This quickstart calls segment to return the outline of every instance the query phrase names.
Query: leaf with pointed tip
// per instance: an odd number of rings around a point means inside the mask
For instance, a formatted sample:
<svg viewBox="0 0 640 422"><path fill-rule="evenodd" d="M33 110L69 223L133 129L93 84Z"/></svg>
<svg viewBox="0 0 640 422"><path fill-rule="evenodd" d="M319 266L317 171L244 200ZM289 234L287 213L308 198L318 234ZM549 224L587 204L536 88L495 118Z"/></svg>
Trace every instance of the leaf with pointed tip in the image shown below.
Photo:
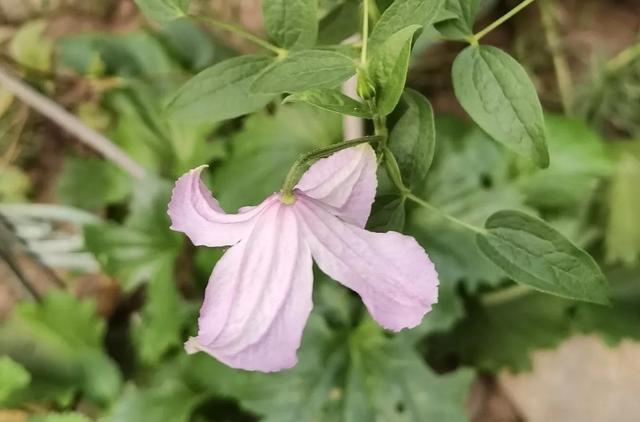
<svg viewBox="0 0 640 422"><path fill-rule="evenodd" d="M226 60L208 68L198 74L186 83L177 93L168 106L170 114L177 119L184 119L198 121L218 121L230 119L244 115L260 109L273 99L273 95L268 95L251 93L249 88L258 74L262 71L273 61L270 57L247 55Z"/></svg>
<svg viewBox="0 0 640 422"><path fill-rule="evenodd" d="M268 36L272 40L280 47L288 49L300 49L312 47L316 41L318 30L318 24L317 17L318 11L317 0L263 0L262 5L264 20Z"/></svg>
<svg viewBox="0 0 640 422"><path fill-rule="evenodd" d="M516 152L531 159L542 168L549 166L549 156L546 143L546 133L543 112L535 87L520 64L505 52L497 48L488 46L470 46L458 55L454 63L452 72L455 94L463 107L475 122L493 138Z"/></svg>
<svg viewBox="0 0 640 422"><path fill-rule="evenodd" d="M411 25L393 34L376 50L374 50L368 65L368 74L376 92L377 112L384 116L390 114L398 103L402 94L406 80L412 44L413 36L421 27L418 25Z"/></svg>
<svg viewBox="0 0 640 422"><path fill-rule="evenodd" d="M475 238L481 251L492 261L501 268L515 281L546 293L566 298L601 304L608 304L608 282L595 261L589 254L579 248L557 231L541 220L519 211L500 211L490 216L485 225L487 231L485 235L479 234Z"/></svg>
<svg viewBox="0 0 640 422"><path fill-rule="evenodd" d="M336 89L320 89L305 91L287 96L283 102L304 102L318 108L329 111L341 114L365 118L371 118L373 113L367 105L347 96Z"/></svg>
<svg viewBox="0 0 640 422"><path fill-rule="evenodd" d="M304 51L293 52L283 59L277 61L264 70L256 79L251 86L251 91L255 93L268 94L278 94L288 92L292 93L314 89L327 88L336 88L344 81L355 74L356 68L354 60L343 54L328 50L302 50Z"/></svg>
<svg viewBox="0 0 640 422"><path fill-rule="evenodd" d="M420 185L425 179L434 157L436 136L433 110L428 100L415 90L407 89L399 106L393 116L397 118L389 137L389 146L399 165L405 185L411 189Z"/></svg>

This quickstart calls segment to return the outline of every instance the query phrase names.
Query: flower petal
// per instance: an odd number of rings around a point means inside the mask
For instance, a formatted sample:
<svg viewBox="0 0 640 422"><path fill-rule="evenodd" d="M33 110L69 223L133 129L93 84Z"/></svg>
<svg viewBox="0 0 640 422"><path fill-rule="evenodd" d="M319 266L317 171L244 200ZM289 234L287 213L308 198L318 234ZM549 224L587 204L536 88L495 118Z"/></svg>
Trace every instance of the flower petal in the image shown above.
<svg viewBox="0 0 640 422"><path fill-rule="evenodd" d="M248 237L227 251L214 270L207 289L204 303L200 313L198 337L187 342L187 351L203 350L232 367L269 372L292 367L297 363L296 352L300 345L303 330L312 307L312 266L311 255L301 236L299 222L291 207L277 202L262 213Z"/></svg>
<svg viewBox="0 0 640 422"><path fill-rule="evenodd" d="M201 180L201 172L207 166L201 166L186 173L176 183L168 209L168 213L172 222L171 229L177 231L184 232L191 240L194 245L202 245L214 247L233 245L241 240L253 226L255 217L267 206L278 199L274 196L270 197L257 207L253 207L237 214L228 214L223 211L218 202L211 194Z"/></svg>
<svg viewBox="0 0 640 422"><path fill-rule="evenodd" d="M438 278L434 266L421 246L411 237L394 232L380 233L373 233L343 222L334 216L320 205L306 198L299 198L294 207L305 227L305 236L313 257L322 271L359 294L374 319L385 328L396 331L417 326L425 315L437 301Z"/></svg>
<svg viewBox="0 0 640 422"><path fill-rule="evenodd" d="M376 170L376 156L370 145L364 144L356 147L345 149L317 162L311 166L301 179L296 188L308 196L334 208L333 213L344 220L360 227L364 227L371 211L371 207L374 200L377 185Z"/></svg>

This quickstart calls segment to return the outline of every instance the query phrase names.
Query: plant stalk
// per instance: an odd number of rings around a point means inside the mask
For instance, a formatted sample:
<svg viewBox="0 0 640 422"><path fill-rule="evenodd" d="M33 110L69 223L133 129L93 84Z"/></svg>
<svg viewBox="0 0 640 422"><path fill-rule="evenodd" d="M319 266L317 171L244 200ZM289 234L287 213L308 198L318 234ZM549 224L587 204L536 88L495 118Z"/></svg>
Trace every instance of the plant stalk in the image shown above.
<svg viewBox="0 0 640 422"><path fill-rule="evenodd" d="M469 43L473 45L477 45L482 38L495 29L524 9L536 0L525 0L519 4L504 15L480 31L469 38Z"/></svg>

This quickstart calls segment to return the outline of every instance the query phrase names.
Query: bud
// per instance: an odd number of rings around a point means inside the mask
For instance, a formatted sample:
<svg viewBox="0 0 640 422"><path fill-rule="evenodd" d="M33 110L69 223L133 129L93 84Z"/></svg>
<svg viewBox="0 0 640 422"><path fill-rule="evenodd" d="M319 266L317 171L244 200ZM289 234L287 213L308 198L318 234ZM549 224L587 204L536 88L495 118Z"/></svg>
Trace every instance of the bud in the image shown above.
<svg viewBox="0 0 640 422"><path fill-rule="evenodd" d="M367 100L372 99L375 95L375 88L369 79L365 69L359 68L357 72L357 93L363 100Z"/></svg>

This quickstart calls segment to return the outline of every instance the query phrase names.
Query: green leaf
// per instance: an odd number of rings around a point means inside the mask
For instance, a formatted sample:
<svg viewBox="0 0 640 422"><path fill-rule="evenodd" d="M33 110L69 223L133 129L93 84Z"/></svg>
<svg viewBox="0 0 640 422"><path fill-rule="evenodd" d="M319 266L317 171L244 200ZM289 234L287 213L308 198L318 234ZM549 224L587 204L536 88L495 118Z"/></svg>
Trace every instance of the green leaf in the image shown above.
<svg viewBox="0 0 640 422"><path fill-rule="evenodd" d="M19 28L14 35L9 45L9 53L15 61L24 66L38 71L47 72L51 70L54 45L52 41L43 35L48 23L42 20L37 20L26 23Z"/></svg>
<svg viewBox="0 0 640 422"><path fill-rule="evenodd" d="M455 60L452 71L455 94L463 107L476 123L492 137L518 153L533 160L537 165L543 168L549 166L549 155L547 150L544 118L541 105L534 86L523 67L506 53L497 48L488 46L469 46Z"/></svg>
<svg viewBox="0 0 640 422"><path fill-rule="evenodd" d="M413 25L419 25L425 27L429 26L438 15L440 10L444 3L444 0L403 0L396 1L389 7L383 13L373 29L369 39L369 47L373 53L394 34L401 30Z"/></svg>
<svg viewBox="0 0 640 422"><path fill-rule="evenodd" d="M390 194L377 196L373 205L371 215L367 223L367 229L376 232L381 232L393 231L402 232L405 224L406 213L405 208L406 199L402 196L397 194Z"/></svg>
<svg viewBox="0 0 640 422"><path fill-rule="evenodd" d="M445 358L447 362L454 356L459 358L462 364L474 366L482 371L497 372L505 367L516 373L531 369L531 353L537 350L555 347L571 334L569 314L573 302L532 291L528 294L484 305L472 302L467 308L467 316L452 332L435 335L429 339L428 349L436 363Z"/></svg>
<svg viewBox="0 0 640 422"><path fill-rule="evenodd" d="M52 399L64 403L73 397L73 392L79 389L90 399L99 404L109 402L118 392L121 382L121 376L116 366L103 351L103 339L106 327L105 322L96 315L95 306L92 302L80 301L68 293L60 291L52 291L38 303L21 303L14 311L10 320L0 327L0 337L4 338L0 346L0 354L6 353L26 368L32 374L32 382L20 396L27 400L34 397L38 400Z"/></svg>
<svg viewBox="0 0 640 422"><path fill-rule="evenodd" d="M318 20L317 22L318 9L317 0L263 0L262 5L262 9L268 37L280 47L288 49L302 49L312 47L316 41L318 30Z"/></svg>
<svg viewBox="0 0 640 422"><path fill-rule="evenodd" d="M183 340L181 335L185 320L184 307L173 278L173 261L169 261L159 264L156 272L148 282L146 293L146 299L139 319L134 321L133 330L133 341L137 348L140 357L143 362L150 365L156 365L168 350L181 344Z"/></svg>
<svg viewBox="0 0 640 422"><path fill-rule="evenodd" d="M255 94L248 90L258 74L266 68L272 61L270 57L246 55L226 60L206 69L187 82L177 93L168 106L169 112L174 118L201 121L218 121L230 119L247 114L262 108L273 99L273 95Z"/></svg>
<svg viewBox="0 0 640 422"><path fill-rule="evenodd" d="M258 114L251 116L245 121L243 130L234 135L231 143L233 150L228 159L215 169L212 187L223 208L231 211L247 205L260 203L266 197L280 188L289 168L300 155L318 147L324 146L342 139L342 123L339 115L322 111L303 104L291 104L280 107L274 115Z"/></svg>
<svg viewBox="0 0 640 422"><path fill-rule="evenodd" d="M352 0L346 0L322 18L319 24L318 44L323 45L335 45L340 43L359 31L359 22L361 19L360 2Z"/></svg>
<svg viewBox="0 0 640 422"><path fill-rule="evenodd" d="M287 96L283 102L303 102L319 108L325 110L341 114L365 118L372 118L372 112L367 105L347 96L338 90L327 89L317 90L305 91Z"/></svg>
<svg viewBox="0 0 640 422"><path fill-rule="evenodd" d="M465 306L461 297L457 292L457 284L453 282L443 279L439 273L438 301L428 315L418 327L403 332L399 335L404 340L412 344L416 344L422 340L427 336L438 334L448 333L466 316Z"/></svg>
<svg viewBox="0 0 640 422"><path fill-rule="evenodd" d="M419 93L408 88L404 93L402 102L392 117L396 119L389 136L389 146L399 165L405 185L411 189L421 184L425 179L434 158L436 137L434 118L432 107L426 98Z"/></svg>
<svg viewBox="0 0 640 422"><path fill-rule="evenodd" d="M500 211L490 216L485 225L488 232L484 235L477 235L476 240L482 252L516 281L541 291L562 297L601 304L608 304L608 282L591 256L573 244L561 234L541 220L519 211Z"/></svg>
<svg viewBox="0 0 640 422"><path fill-rule="evenodd" d="M375 420L377 415L385 415L388 420L433 421L467 421L464 405L474 373L469 370L460 370L450 374L438 376L428 367L409 345L400 338L393 340L386 339L378 326L369 321L365 321L350 335L350 365L347 372L343 415L345 421L356 421Z"/></svg>
<svg viewBox="0 0 640 422"><path fill-rule="evenodd" d="M105 422L153 421L188 422L192 413L203 397L194 393L179 381L174 379L159 384L146 389L140 389L133 385L129 385L116 403L110 415L105 418Z"/></svg>
<svg viewBox="0 0 640 422"><path fill-rule="evenodd" d="M190 71L199 72L219 61L230 57L231 51L214 38L211 33L206 31L192 20L188 19L181 19L168 22L162 26L160 35L173 55L179 59Z"/></svg>
<svg viewBox="0 0 640 422"><path fill-rule="evenodd" d="M0 404L6 401L11 395L13 393L27 386L31 379L29 372L21 365L8 356L0 356Z"/></svg>
<svg viewBox="0 0 640 422"><path fill-rule="evenodd" d="M250 88L252 92L270 94L290 93L322 88L336 88L344 81L355 74L356 68L354 60L343 54L328 50L304 50L291 53L285 58L275 62L261 73L252 84Z"/></svg>
<svg viewBox="0 0 640 422"><path fill-rule="evenodd" d="M411 25L393 34L377 49L373 51L368 67L368 75L374 86L377 104L377 112L384 116L390 114L394 109L398 103L403 92L408 70L410 56L413 37L417 30L421 28L419 25Z"/></svg>
<svg viewBox="0 0 640 422"><path fill-rule="evenodd" d="M443 9L450 17L440 22L435 23L435 28L445 37L452 40L465 40L473 35L473 26L480 4L480 0L446 0Z"/></svg>
<svg viewBox="0 0 640 422"><path fill-rule="evenodd" d="M118 277L125 290L130 291L149 279L169 262L175 262L183 241L179 235L169 230L170 222L166 213L166 209L169 199L169 191L168 186L141 185L137 187L135 195L136 202L131 213L123 225L109 224L90 226L85 226L85 238L87 247L94 255L108 274Z"/></svg>
<svg viewBox="0 0 640 422"><path fill-rule="evenodd" d="M60 413L58 414L52 413L41 415L36 415L29 418L27 422L90 422L89 418L82 414L74 412L68 412L64 413Z"/></svg>
<svg viewBox="0 0 640 422"><path fill-rule="evenodd" d="M57 185L58 195L63 203L77 207L89 209L98 209L110 204L122 201L129 193L131 188L128 176L121 170L110 163L101 159L84 157L68 157Z"/></svg>
<svg viewBox="0 0 640 422"><path fill-rule="evenodd" d="M620 262L626 265L631 265L637 263L640 256L640 226L638 218L640 214L640 186L638 182L640 178L640 160L628 152L623 152L619 158L614 176L609 190L608 205L609 212L606 230L606 260L613 263Z"/></svg>
<svg viewBox="0 0 640 422"><path fill-rule="evenodd" d="M189 6L190 0L135 0L135 3L148 18L161 22L174 20L186 16Z"/></svg>
<svg viewBox="0 0 640 422"><path fill-rule="evenodd" d="M590 200L595 192L601 180L612 172L613 164L605 148L605 143L602 138L582 121L562 116L546 115L546 121L549 151L553 159L548 169L543 170L526 168L525 163L521 163L521 174L517 181L518 187L526 196L527 203L540 208L555 210L559 209L582 208L586 202ZM562 179L562 183L557 182Z"/></svg>
<svg viewBox="0 0 640 422"><path fill-rule="evenodd" d="M606 272L611 282L611 295L612 307L605 307L582 303L577 306L574 317L577 328L582 332L590 334L594 333L600 335L606 343L612 346L616 346L625 339L632 339L640 342L640 291L640 279L637 267L625 269L614 269Z"/></svg>

